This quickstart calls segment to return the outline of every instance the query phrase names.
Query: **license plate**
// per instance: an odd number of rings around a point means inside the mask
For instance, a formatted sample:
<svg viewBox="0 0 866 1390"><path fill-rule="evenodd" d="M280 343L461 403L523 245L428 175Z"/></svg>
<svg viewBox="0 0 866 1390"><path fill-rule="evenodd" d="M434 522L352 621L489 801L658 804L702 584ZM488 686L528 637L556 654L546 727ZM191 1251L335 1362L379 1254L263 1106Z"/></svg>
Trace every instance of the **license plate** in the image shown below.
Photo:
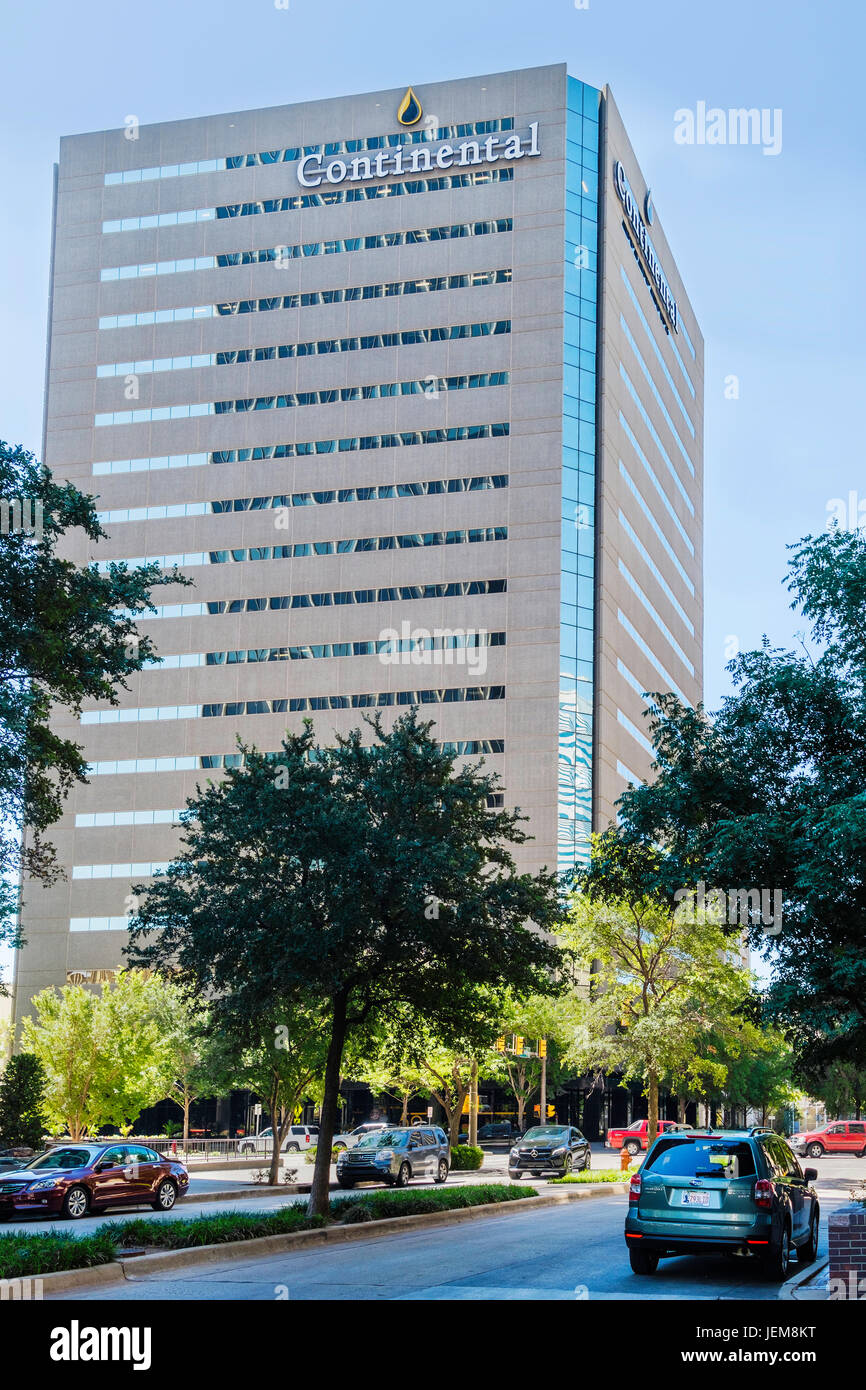
<svg viewBox="0 0 866 1390"><path fill-rule="evenodd" d="M709 1192L683 1192L682 1205L703 1206L709 1206L710 1196Z"/></svg>

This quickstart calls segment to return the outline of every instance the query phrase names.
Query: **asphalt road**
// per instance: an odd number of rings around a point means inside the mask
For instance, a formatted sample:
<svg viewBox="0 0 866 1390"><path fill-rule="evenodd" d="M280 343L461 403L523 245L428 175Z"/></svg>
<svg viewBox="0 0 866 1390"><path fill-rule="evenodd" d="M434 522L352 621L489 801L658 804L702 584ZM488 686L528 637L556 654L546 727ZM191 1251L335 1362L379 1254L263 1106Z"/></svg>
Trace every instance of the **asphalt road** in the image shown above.
<svg viewBox="0 0 866 1390"><path fill-rule="evenodd" d="M506 1214L482 1218L456 1228L438 1228L247 1260L228 1260L173 1274L135 1276L115 1285L56 1295L61 1300L390 1300L473 1301L526 1300L693 1299L776 1300L778 1286L763 1281L757 1265L745 1260L682 1258L663 1261L656 1275L646 1279L631 1274L621 1233L627 1200L622 1196L608 1196L530 1212L510 1208ZM822 1221L821 1251L826 1250L826 1217L832 1208L847 1201L853 1178L865 1175L866 1164L841 1157L818 1160ZM273 1199L262 1199L255 1209L261 1209Z"/></svg>

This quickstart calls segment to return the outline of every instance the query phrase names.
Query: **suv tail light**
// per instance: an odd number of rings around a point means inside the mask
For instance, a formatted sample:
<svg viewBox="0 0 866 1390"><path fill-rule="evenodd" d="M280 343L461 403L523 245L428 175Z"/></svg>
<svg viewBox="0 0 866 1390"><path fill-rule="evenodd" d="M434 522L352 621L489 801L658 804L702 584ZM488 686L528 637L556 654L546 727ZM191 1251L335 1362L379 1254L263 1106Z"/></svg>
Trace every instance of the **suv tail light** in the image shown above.
<svg viewBox="0 0 866 1390"><path fill-rule="evenodd" d="M629 1185L629 1202L630 1204L639 1202L641 1187L641 1177L639 1173L635 1173L631 1178Z"/></svg>
<svg viewBox="0 0 866 1390"><path fill-rule="evenodd" d="M760 1179L756 1181L754 1195L756 1206L763 1210L772 1210L774 1193L773 1183L769 1180L765 1179Z"/></svg>

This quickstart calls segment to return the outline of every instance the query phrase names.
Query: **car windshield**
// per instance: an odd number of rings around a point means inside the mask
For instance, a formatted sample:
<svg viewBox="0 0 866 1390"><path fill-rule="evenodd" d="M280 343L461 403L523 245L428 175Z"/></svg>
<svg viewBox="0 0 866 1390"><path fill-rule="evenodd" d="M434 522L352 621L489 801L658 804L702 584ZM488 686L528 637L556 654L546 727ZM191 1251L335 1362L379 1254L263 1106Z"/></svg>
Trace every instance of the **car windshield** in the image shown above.
<svg viewBox="0 0 866 1390"><path fill-rule="evenodd" d="M540 1141L546 1141L554 1139L562 1139L567 1133L567 1127L547 1125L532 1127L524 1136L524 1140L531 1142Z"/></svg>
<svg viewBox="0 0 866 1390"><path fill-rule="evenodd" d="M645 1170L663 1177L746 1177L756 1173L750 1144L734 1141L726 1142L708 1138L691 1142L673 1141L657 1146L645 1164Z"/></svg>
<svg viewBox="0 0 866 1390"><path fill-rule="evenodd" d="M84 1148L58 1148L46 1152L40 1155L29 1164L30 1169L64 1169L86 1167L96 1151Z"/></svg>
<svg viewBox="0 0 866 1390"><path fill-rule="evenodd" d="M410 1131L400 1130L386 1130L367 1135L358 1142L357 1148L374 1149L389 1147L404 1147L408 1141Z"/></svg>

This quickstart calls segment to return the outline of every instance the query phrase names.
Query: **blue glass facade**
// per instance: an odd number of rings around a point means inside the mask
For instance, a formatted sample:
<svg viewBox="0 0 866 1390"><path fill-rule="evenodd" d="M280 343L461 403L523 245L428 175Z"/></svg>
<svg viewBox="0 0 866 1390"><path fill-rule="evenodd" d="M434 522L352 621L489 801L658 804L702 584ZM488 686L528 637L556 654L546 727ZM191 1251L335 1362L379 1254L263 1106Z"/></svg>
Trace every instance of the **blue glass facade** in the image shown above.
<svg viewBox="0 0 866 1390"><path fill-rule="evenodd" d="M566 136L565 261L561 599L559 717L558 866L561 871L587 861L592 823L592 747L593 733L596 397L599 91L568 76Z"/></svg>

